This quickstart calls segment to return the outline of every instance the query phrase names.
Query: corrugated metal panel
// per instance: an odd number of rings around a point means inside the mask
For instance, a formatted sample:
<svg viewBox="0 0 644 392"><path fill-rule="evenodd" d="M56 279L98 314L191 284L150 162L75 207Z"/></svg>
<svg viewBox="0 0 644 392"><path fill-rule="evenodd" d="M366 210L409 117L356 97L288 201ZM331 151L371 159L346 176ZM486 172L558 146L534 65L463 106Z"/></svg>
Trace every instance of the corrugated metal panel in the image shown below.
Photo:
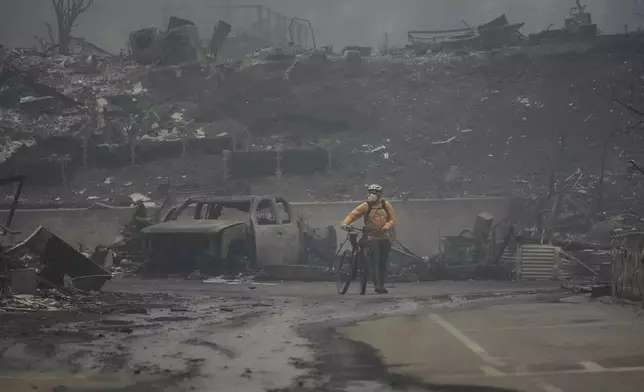
<svg viewBox="0 0 644 392"><path fill-rule="evenodd" d="M522 245L520 251L520 279L525 280L552 280L558 277L560 265L559 260L559 251L557 247L546 245Z"/></svg>
<svg viewBox="0 0 644 392"><path fill-rule="evenodd" d="M514 248L506 247L506 248L503 253L501 259L501 263L506 264L515 264L516 262L517 252L516 248Z"/></svg>

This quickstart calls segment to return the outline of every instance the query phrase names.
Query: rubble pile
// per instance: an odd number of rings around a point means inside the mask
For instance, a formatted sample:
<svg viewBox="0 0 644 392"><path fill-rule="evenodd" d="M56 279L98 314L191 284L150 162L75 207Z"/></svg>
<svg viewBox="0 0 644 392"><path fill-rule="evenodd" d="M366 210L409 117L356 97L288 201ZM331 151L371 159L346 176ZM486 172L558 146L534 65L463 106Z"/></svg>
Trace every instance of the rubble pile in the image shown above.
<svg viewBox="0 0 644 392"><path fill-rule="evenodd" d="M451 52L459 50L488 50L507 46L518 45L525 37L518 31L525 23L510 24L505 14L489 22L474 28L468 25L463 28L448 30L417 30L408 32L408 37L411 44L410 47L415 53L421 55L430 51L435 53L440 52Z"/></svg>
<svg viewBox="0 0 644 392"><path fill-rule="evenodd" d="M112 275L102 267L95 263L82 253L75 249L48 230L41 227L25 240L3 249L0 259L0 277L2 281L0 293L0 309L7 311L17 310L21 311L58 310L71 307L70 301L77 295L88 295L93 292L99 292Z"/></svg>
<svg viewBox="0 0 644 392"><path fill-rule="evenodd" d="M534 194L547 190L552 158L560 150L559 135L564 134L564 152L561 157L558 180L563 180L579 169L589 182L587 192L592 194L599 180L600 160L589 157L601 156L606 134L605 125L613 124L610 128L626 126L632 116L615 105L602 103L622 90L626 94L639 66L631 52L581 44L568 54L548 53L541 47L497 53L450 55L425 56L425 60L397 61L376 58L364 62L356 73L343 63L330 62L324 72L303 75L291 85L280 80L277 70L269 79L265 69L236 75L221 86L227 102L215 102L207 108L217 114L217 108L244 120L252 135L267 133L266 144L313 143L332 149L338 170L332 182L308 185L315 198L352 196L352 183L383 182L394 197L409 193L414 197L448 197L474 195ZM621 156L638 156L642 138L632 133L615 137L607 154L605 185L613 195L620 193L627 167Z"/></svg>
<svg viewBox="0 0 644 392"><path fill-rule="evenodd" d="M21 294L10 296L0 299L0 311L16 311L20 312L41 311L52 311L69 310L74 308L71 297L60 293L54 290L40 290L37 295L25 294Z"/></svg>
<svg viewBox="0 0 644 392"><path fill-rule="evenodd" d="M197 147L205 143L191 143L211 136L203 124L199 124L190 115L192 103L167 100L164 82L169 71L179 86L195 72L202 77L218 72L206 64L177 66L170 69L153 66L146 66L118 57L83 56L79 55L46 57L27 50L14 50L5 55L0 72L0 128L3 138L1 155L4 172L19 170L29 165L34 156L59 162L63 156L68 161L66 168L70 178L79 166L103 168L120 166L157 159L168 155L167 141L176 145L169 156L179 156L187 143ZM221 151L227 142L218 140L203 147ZM160 86L155 92L149 92L145 85ZM38 183L38 173L26 173Z"/></svg>
<svg viewBox="0 0 644 392"><path fill-rule="evenodd" d="M641 156L641 132L610 134L607 129L627 129L634 121L632 113L610 100L627 96L640 71L640 61L632 49L640 38L606 37L597 40L535 45L515 42L520 26L502 17L472 30L479 41L490 37L501 40L494 48L465 46L457 50L434 50L401 56L371 54L370 48L350 47L339 55L330 48L309 51L294 45L261 50L237 63L220 64L200 55L183 63L155 61L145 65L123 57L96 56L46 57L24 50L5 53L0 81L0 125L4 139L2 171L33 170L29 177L35 184L55 183L59 186L36 191L54 201L113 202L119 194L137 192L150 196L156 187L173 179L174 185L213 188L213 178L224 180L221 156L222 150L279 150L291 147L321 147L331 152L333 160L324 176L284 176L281 183L295 199L340 200L361 196L355 185L381 181L391 197L463 197L471 195L537 194L547 190L557 151L557 182L579 171L587 185L586 193L593 194L600 183L600 156L606 155L603 187L608 199L630 205L641 195L640 182L628 182L624 158ZM276 184L270 177L245 180L254 193L272 193ZM179 23L178 29L191 29L190 24ZM106 186L108 179L121 187ZM74 175L82 168L83 176Z"/></svg>

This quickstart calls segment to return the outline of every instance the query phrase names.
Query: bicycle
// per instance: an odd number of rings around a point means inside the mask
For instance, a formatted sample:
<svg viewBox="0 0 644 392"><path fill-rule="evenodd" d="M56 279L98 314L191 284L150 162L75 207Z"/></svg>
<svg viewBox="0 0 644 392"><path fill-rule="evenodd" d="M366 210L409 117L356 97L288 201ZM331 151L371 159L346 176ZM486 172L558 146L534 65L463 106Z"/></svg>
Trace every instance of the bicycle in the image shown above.
<svg viewBox="0 0 644 392"><path fill-rule="evenodd" d="M370 244L366 238L367 230L350 227L347 230L347 239L341 248L348 242L351 244L352 250L346 249L336 261L334 271L337 289L339 294L343 295L347 292L352 281L360 275L360 295L365 295L368 280L371 273L371 264L369 258L368 252ZM362 238L358 239L359 234L363 234ZM375 232L380 230L371 230Z"/></svg>

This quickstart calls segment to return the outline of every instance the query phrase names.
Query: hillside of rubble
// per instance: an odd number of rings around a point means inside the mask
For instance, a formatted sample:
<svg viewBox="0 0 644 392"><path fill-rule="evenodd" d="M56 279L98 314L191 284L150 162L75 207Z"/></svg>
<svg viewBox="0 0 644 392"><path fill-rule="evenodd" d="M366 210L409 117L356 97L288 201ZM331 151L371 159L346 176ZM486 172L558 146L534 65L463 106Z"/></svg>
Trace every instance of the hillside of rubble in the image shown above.
<svg viewBox="0 0 644 392"><path fill-rule="evenodd" d="M62 56L46 58L18 50L4 55L0 95L0 131L4 139L1 170L4 175L27 172L27 186L22 196L26 204L86 205L98 201L114 204L129 194L139 193L155 199L163 184L193 189L225 189L218 139L232 135L250 151L319 146L331 152L329 169L313 175L257 178L240 181L249 193L281 192L293 200L343 200L362 196L364 183L379 182L387 188L389 197L460 197L478 195L533 195L547 190L553 166L557 168L555 179L562 183L574 176L576 188L591 194L596 187L604 160L607 198L616 206L635 206L643 180L628 173L628 159L642 159L642 132L638 130L637 99L641 82L644 38L632 37L606 37L592 44L576 43L500 49L495 51L444 53L402 57L372 56L353 62L333 53L304 53L293 56L253 57L234 65L196 64L166 67L136 65L124 59L108 59L94 69L82 59ZM179 141L178 146L155 150L146 146ZM133 148L146 159L131 158Z"/></svg>

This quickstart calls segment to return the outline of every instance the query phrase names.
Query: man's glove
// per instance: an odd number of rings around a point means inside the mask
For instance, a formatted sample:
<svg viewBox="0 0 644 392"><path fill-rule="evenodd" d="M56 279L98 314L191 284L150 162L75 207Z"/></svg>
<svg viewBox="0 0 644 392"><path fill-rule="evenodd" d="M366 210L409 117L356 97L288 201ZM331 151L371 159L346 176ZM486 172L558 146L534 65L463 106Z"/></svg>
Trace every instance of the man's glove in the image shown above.
<svg viewBox="0 0 644 392"><path fill-rule="evenodd" d="M350 226L346 224L343 224L339 227L341 227L341 229L345 231L349 231L350 227Z"/></svg>
<svg viewBox="0 0 644 392"><path fill-rule="evenodd" d="M384 226L381 230L385 233L386 233L390 231L390 227L385 226L385 228Z"/></svg>

